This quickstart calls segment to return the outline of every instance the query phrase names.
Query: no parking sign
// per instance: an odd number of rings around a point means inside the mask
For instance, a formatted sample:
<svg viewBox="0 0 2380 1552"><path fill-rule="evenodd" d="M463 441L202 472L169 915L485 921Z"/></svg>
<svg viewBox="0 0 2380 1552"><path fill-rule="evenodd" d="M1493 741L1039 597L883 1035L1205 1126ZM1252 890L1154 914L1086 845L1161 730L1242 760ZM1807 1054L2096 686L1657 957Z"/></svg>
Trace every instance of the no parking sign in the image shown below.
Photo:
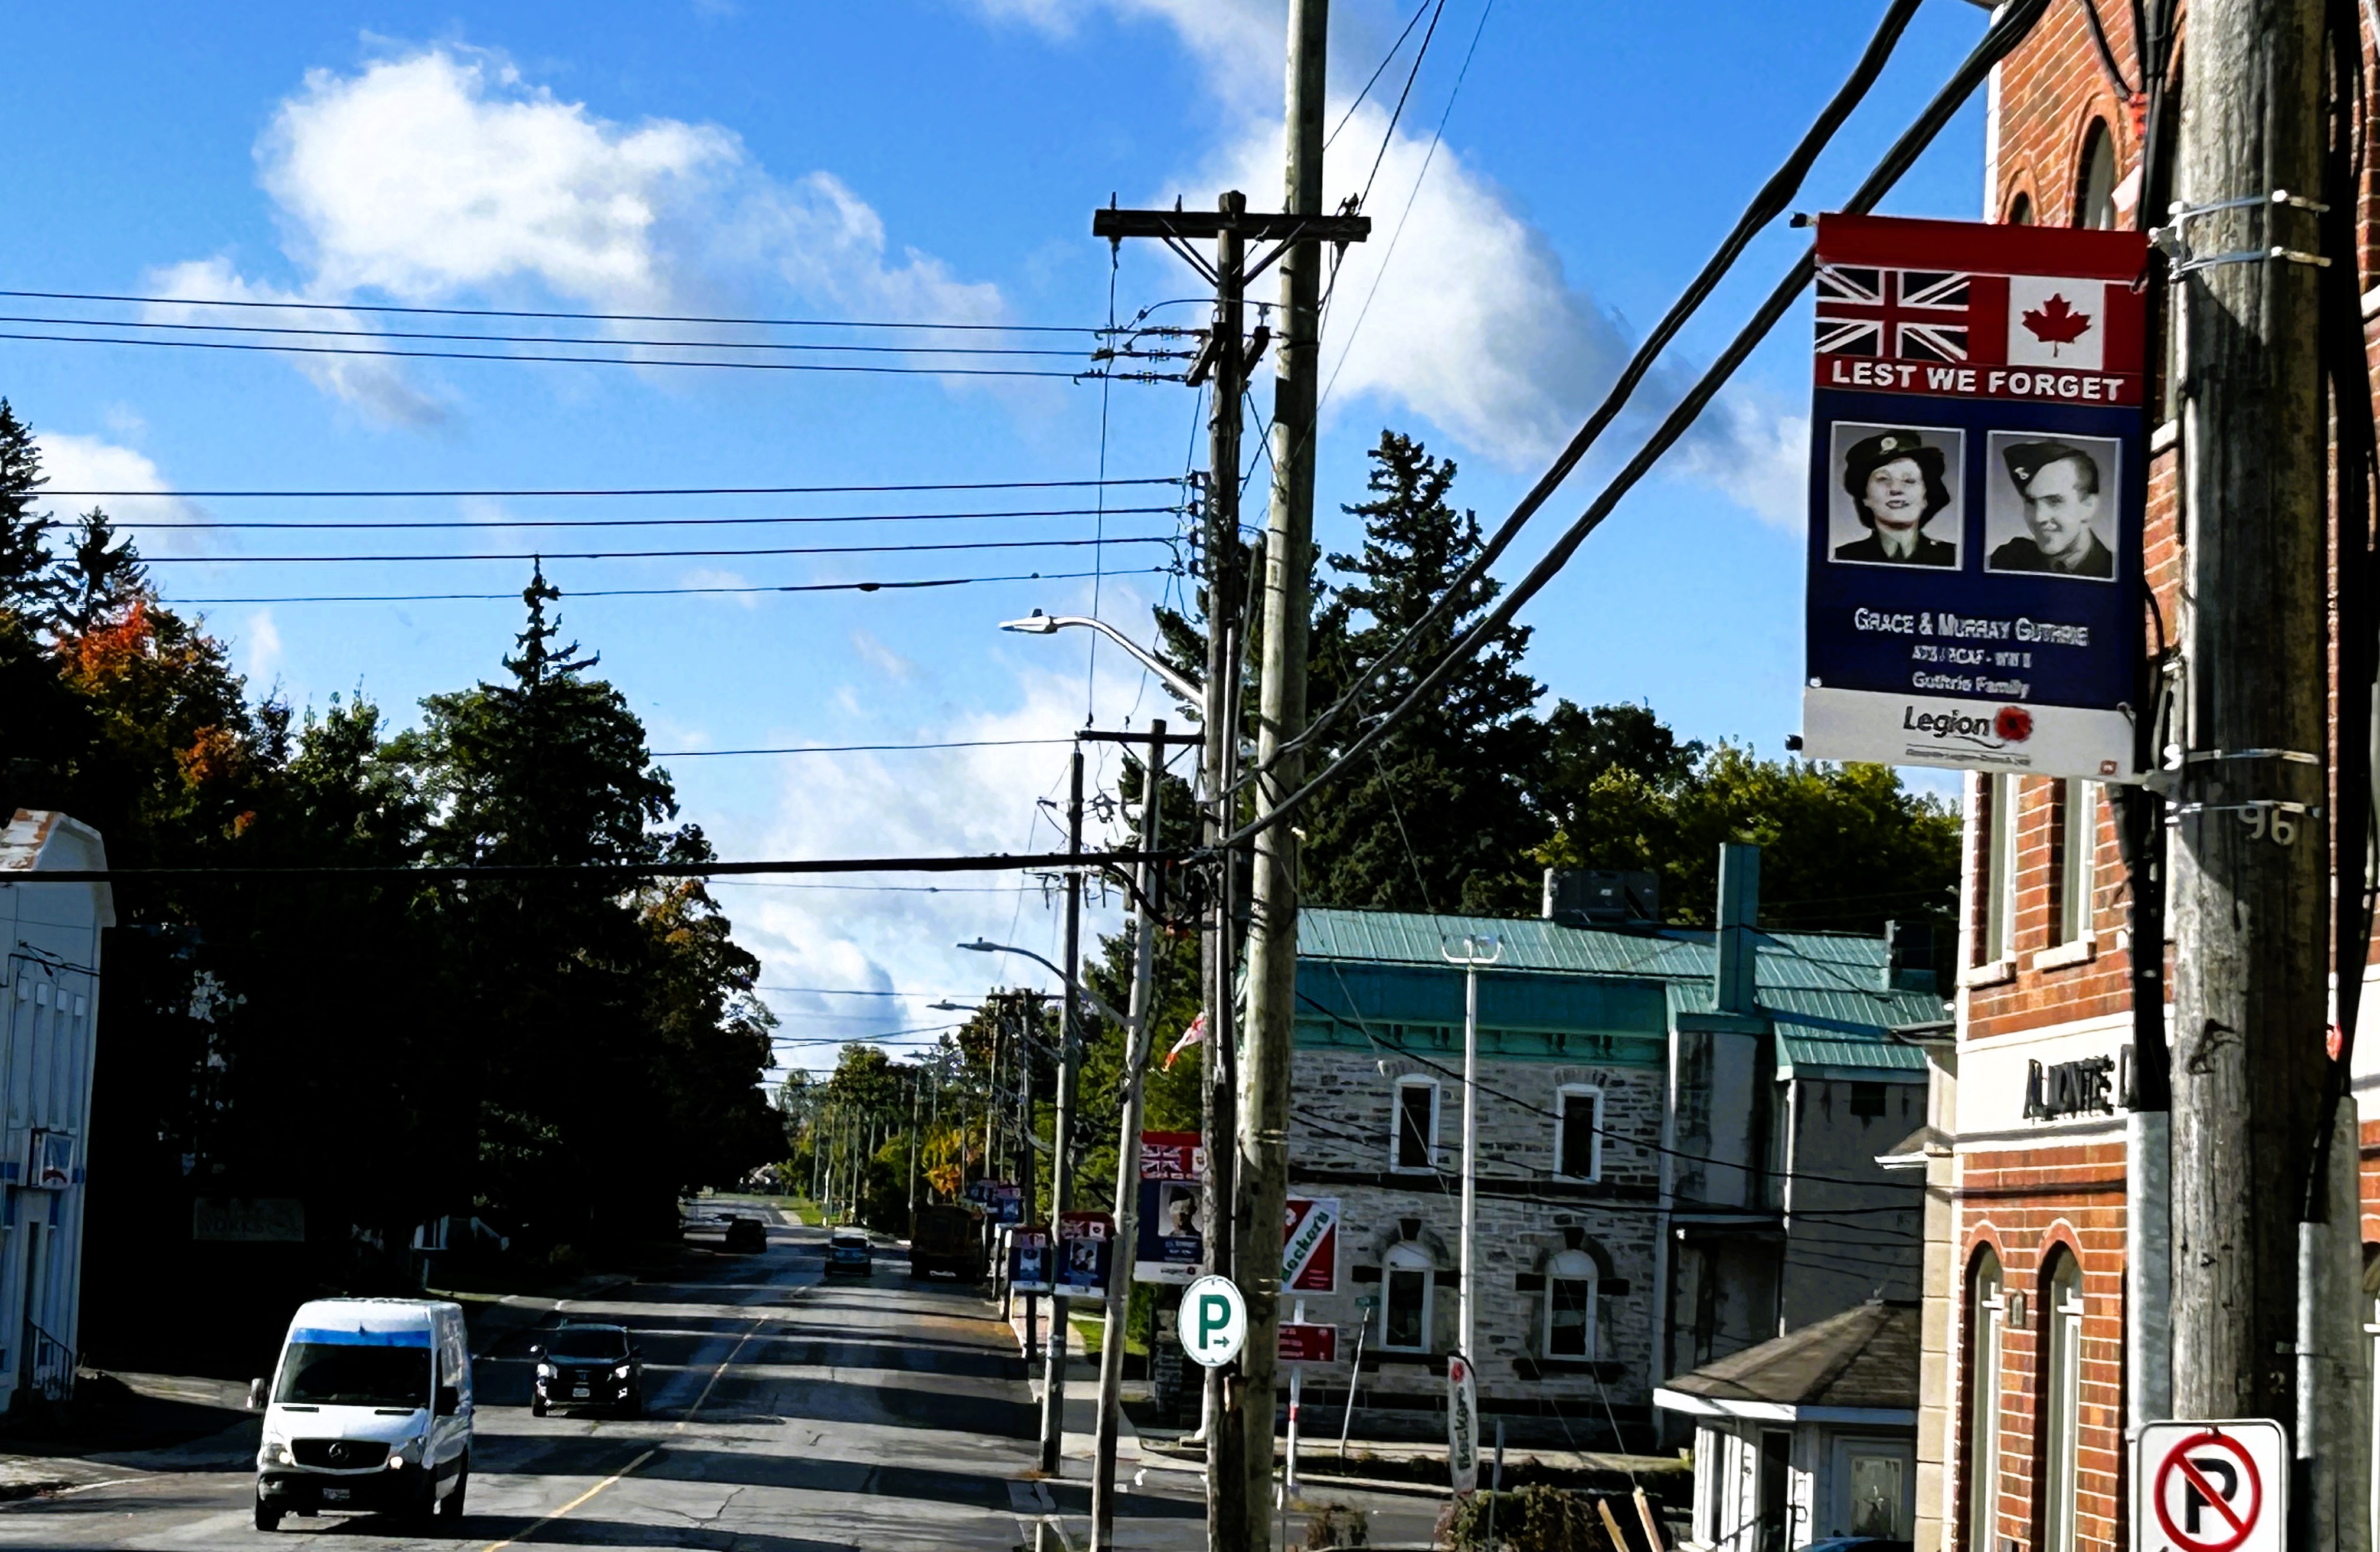
<svg viewBox="0 0 2380 1552"><path fill-rule="evenodd" d="M2207 1422L2165 1422L2143 1425L2135 1451L2134 1546L2142 1552L2283 1552L2290 1449L2283 1425L2272 1420L2226 1420Z"/></svg>

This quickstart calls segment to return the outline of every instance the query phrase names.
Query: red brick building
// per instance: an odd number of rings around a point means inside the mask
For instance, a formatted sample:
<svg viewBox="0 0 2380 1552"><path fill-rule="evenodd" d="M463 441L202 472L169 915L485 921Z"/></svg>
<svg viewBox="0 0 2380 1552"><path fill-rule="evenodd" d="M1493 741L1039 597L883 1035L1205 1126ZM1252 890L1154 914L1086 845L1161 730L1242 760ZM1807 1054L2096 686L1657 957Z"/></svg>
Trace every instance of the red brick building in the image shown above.
<svg viewBox="0 0 2380 1552"><path fill-rule="evenodd" d="M1956 1021L1928 1046L1936 1062L1930 1131L1922 1150L1931 1189L1919 1455L1917 1552L2057 1552L2130 1546L2124 1347L2126 1215L2125 1075L2131 1036L2128 883L2107 797L2095 783L2028 776L1969 775ZM2093 41L2082 0L2058 0L2030 40L1995 72L1988 104L1983 205L1986 220L2079 226L2132 226L2140 186L2142 103L2113 73ZM2145 572L2170 622L2182 568L2176 530L2177 430L2154 402ZM2363 1239L2380 1241L2380 1122L2363 1123ZM2116 69L2138 77L2131 7L2097 0ZM2353 1087L2368 1117L2378 1062L2365 1039ZM2362 287L2372 287L2372 214L2366 197ZM2380 310L2380 290L2364 289L2364 319Z"/></svg>

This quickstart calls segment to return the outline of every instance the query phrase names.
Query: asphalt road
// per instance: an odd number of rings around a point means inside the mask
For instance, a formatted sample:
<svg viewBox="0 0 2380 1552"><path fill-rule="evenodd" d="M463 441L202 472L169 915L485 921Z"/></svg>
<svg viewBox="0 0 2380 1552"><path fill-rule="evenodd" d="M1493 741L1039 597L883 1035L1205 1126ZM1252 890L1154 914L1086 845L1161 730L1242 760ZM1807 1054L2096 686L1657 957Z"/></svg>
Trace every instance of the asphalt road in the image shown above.
<svg viewBox="0 0 2380 1552"><path fill-rule="evenodd" d="M150 1475L0 1508L0 1546L158 1548L330 1546L498 1549L516 1546L734 1549L737 1552L1004 1548L1033 1544L1035 1517L1054 1508L1079 1546L1088 1506L1086 1484L1032 1482L1034 1404L1011 1338L971 1288L911 1281L905 1264L880 1254L872 1275L821 1283L822 1232L778 1227L761 1256L693 1258L682 1282L639 1283L569 1308L576 1318L615 1320L632 1328L647 1360L648 1416L634 1420L564 1412L530 1417L528 1334L514 1337L476 1363L477 1415L468 1514L434 1531L373 1516L291 1517L273 1534L251 1525L252 1473L230 1470ZM1196 1477L1172 1473L1164 1483L1126 1497L1119 1542L1138 1547L1204 1546Z"/></svg>
<svg viewBox="0 0 2380 1552"><path fill-rule="evenodd" d="M1052 1516L1072 1552L1087 1542L1089 1385L1069 1388L1069 1456L1061 1480L1037 1481L1034 1438L1038 1412L1012 1334L972 1286L911 1280L903 1255L880 1250L870 1276L822 1280L823 1231L776 1226L759 1256L690 1255L674 1281L646 1281L567 1306L568 1316L626 1325L646 1357L646 1416L634 1420L573 1410L529 1415L532 1332L516 1333L474 1361L477 1410L468 1513L455 1522L410 1523L377 1516L288 1517L275 1534L252 1527L253 1461L205 1470L138 1473L56 1496L0 1505L0 1548L433 1547L500 1552L508 1547L672 1547L722 1552L893 1552L1035 1546L1037 1521ZM1126 1460L1115 1542L1133 1550L1205 1547L1202 1488L1194 1466ZM1371 1514L1373 1545L1425 1545L1437 1504L1404 1494L1331 1491ZM1290 1546L1303 1543L1302 1515L1290 1515Z"/></svg>

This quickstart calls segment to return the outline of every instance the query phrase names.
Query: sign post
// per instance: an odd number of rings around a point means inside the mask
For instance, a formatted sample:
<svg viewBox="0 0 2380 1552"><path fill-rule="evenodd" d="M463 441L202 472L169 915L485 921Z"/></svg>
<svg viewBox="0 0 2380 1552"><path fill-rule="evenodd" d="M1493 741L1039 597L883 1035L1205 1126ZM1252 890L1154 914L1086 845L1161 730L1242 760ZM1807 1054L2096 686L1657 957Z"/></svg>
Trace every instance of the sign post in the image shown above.
<svg viewBox="0 0 2380 1552"><path fill-rule="evenodd" d="M1819 217L1803 751L1811 757L2134 782L2143 526L2146 496L2144 299L2132 288L2146 259L2140 233L1831 215Z"/></svg>
<svg viewBox="0 0 2380 1552"><path fill-rule="evenodd" d="M2279 1423L2266 1419L2202 1422L2171 1421L2143 1425L2135 1446L2133 1525L2136 1552L2283 1552L2286 1538L2288 1485L2291 1457L2287 1433Z"/></svg>

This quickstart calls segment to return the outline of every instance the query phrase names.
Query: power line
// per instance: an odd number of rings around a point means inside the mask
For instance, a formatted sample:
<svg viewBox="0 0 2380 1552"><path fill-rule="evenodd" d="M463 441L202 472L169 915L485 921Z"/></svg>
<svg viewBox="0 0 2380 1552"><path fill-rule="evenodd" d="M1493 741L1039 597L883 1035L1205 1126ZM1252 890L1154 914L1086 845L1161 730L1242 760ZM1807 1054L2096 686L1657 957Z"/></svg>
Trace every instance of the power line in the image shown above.
<svg viewBox="0 0 2380 1552"><path fill-rule="evenodd" d="M1326 152L1345 127L1380 78L1401 52L1403 45L1430 6L1425 0L1399 35L1389 53L1385 55L1324 141Z"/></svg>
<svg viewBox="0 0 2380 1552"><path fill-rule="evenodd" d="M763 756L953 749L1038 746L1062 746L1075 742L1071 737L1049 737L898 743L754 747L708 750L653 751L651 758L707 758L735 756Z"/></svg>
<svg viewBox="0 0 2380 1552"><path fill-rule="evenodd" d="M1752 318L1628 462L1540 561L1455 643L1390 709L1376 719L1319 772L1218 844L1236 845L1287 818L1355 758L1376 745L1511 622L1512 615L1564 568L1580 545L1701 415L1715 394L1796 300L1815 272L1814 256L1806 249ZM1865 213L1889 191L1998 60L2024 38L2047 5L2047 0L2009 0L1975 49L1843 207L1851 213ZM1467 592L1478 568L1475 561L1397 647L1407 645L1450 600ZM1373 671L1368 669L1324 717L1353 702ZM1616 405L1609 400L1580 435L1587 442ZM1538 488L1549 495L1560 466L1542 479ZM1895 17L1912 2L1896 0ZM1293 745L1286 744L1273 757L1279 760ZM1575 438L1572 446L1584 453L1584 441ZM1313 735L1312 722L1300 739Z"/></svg>
<svg viewBox="0 0 2380 1552"><path fill-rule="evenodd" d="M984 510L873 514L598 518L519 518L516 517L370 520L364 519L238 520L121 518L116 525L123 528L198 530L495 530L512 528L613 528L891 523L1056 518L1097 515L1098 508L1048 508L999 511ZM1184 509L1179 504L1106 508L1108 515L1179 515Z"/></svg>
<svg viewBox="0 0 2380 1552"><path fill-rule="evenodd" d="M484 489L272 490L61 490L43 488L30 493L36 497L116 498L169 496L188 499L273 499L590 498L836 494L1056 489L1184 484L1182 476L1169 476L1081 479L742 487Z"/></svg>
<svg viewBox="0 0 2380 1552"><path fill-rule="evenodd" d="M1284 746L1284 750L1305 747L1349 709L1378 676L1425 639L1445 614L1471 600L1489 568L1572 473L1633 394L1664 350L1732 268L1756 236L1786 210L1815 162L1876 80L1918 6L1918 0L1895 0L1853 69L1783 163L1749 202L1730 232L1640 346L1587 420L1440 597L1397 641L1358 673L1352 685ZM1348 347L1342 347L1332 385L1345 364ZM1359 330L1372 300L1369 296L1354 329Z"/></svg>
<svg viewBox="0 0 2380 1552"><path fill-rule="evenodd" d="M1094 575L1085 571L912 580L844 582L783 585L693 586L641 588L572 589L564 596L575 600L596 598L721 595L732 596L847 591L870 592L931 588L996 583L1079 579ZM424 593L358 595L288 595L179 598L160 600L167 604L198 605L367 602L471 601L519 601L518 591L489 593ZM1151 567L1130 572L1106 571L1108 576L1170 574L1171 567Z"/></svg>
<svg viewBox="0 0 2380 1552"><path fill-rule="evenodd" d="M1046 348L875 345L778 341L691 340L643 339L597 335L504 334L425 331L313 328L176 321L94 320L44 316L0 314L0 323L55 326L290 335L311 338L389 339L438 342L677 349L698 348L766 351L805 351L843 354L950 356L974 358L1085 358L1084 352Z"/></svg>
<svg viewBox="0 0 2380 1552"><path fill-rule="evenodd" d="M1099 333L1097 327L935 321L910 321L735 317L450 308L414 306L141 296L0 289L0 297L38 299L255 309L450 317L520 318L569 321L687 323L758 327L797 327L1010 333Z"/></svg>
<svg viewBox="0 0 2380 1552"><path fill-rule="evenodd" d="M384 880L410 878L430 881L484 879L507 881L601 879L625 884L652 879L701 879L767 874L929 873L1038 870L1084 866L1124 867L1178 863L1182 856L1172 852L1117 852L847 858L808 858L747 861L561 864L437 864L367 866L212 866L47 870L0 882L0 889L27 884L79 883L133 884L151 882Z"/></svg>
<svg viewBox="0 0 2380 1552"><path fill-rule="evenodd" d="M985 367L926 367L843 363L630 358L603 356L407 349L211 340L163 339L96 334L58 334L0 330L0 339L49 343L97 344L180 349L418 359L470 360L536 364L585 364L643 367L691 368L775 372L813 372L844 374L1027 378L1073 382L1107 379L1115 374L1089 366L1079 371Z"/></svg>
<svg viewBox="0 0 2380 1552"><path fill-rule="evenodd" d="M1129 544L1173 544L1181 541L1175 535L1050 540L984 540L877 545L652 550L638 552L466 552L373 554L189 555L142 557L144 564L380 564L415 562L516 562L519 560L610 560L764 557L769 556L907 553L1080 547Z"/></svg>

